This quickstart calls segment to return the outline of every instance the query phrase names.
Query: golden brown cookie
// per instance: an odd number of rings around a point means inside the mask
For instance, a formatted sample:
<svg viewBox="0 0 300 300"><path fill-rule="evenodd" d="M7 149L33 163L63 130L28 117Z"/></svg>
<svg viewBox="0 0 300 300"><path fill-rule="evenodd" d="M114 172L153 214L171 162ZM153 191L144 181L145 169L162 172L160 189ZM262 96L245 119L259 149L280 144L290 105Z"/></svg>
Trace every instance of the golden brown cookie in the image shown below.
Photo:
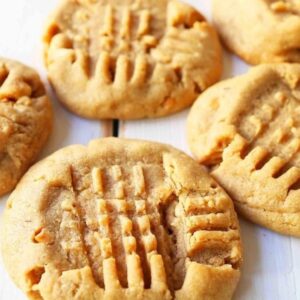
<svg viewBox="0 0 300 300"><path fill-rule="evenodd" d="M44 88L37 73L32 69L20 63L0 57L0 196L12 190L15 186L20 178L28 168L36 157L44 145L49 135L52 125L52 112L51 105Z"/></svg>
<svg viewBox="0 0 300 300"><path fill-rule="evenodd" d="M177 112L192 104L200 93L220 78L222 66L220 44L214 29L206 22L203 16L192 7L174 0L97 0L64 0L51 18L45 32L45 60L50 80L61 102L76 114L89 118L104 119L132 119L163 116Z"/></svg>
<svg viewBox="0 0 300 300"><path fill-rule="evenodd" d="M31 168L21 181L8 201L4 217L1 236L2 252L5 264L15 283L32 299L98 299L167 299L222 300L231 298L240 276L241 246L238 221L230 198L203 169L191 158L169 146L147 142L109 138L92 141L87 147L77 145L60 150Z"/></svg>
<svg viewBox="0 0 300 300"><path fill-rule="evenodd" d="M254 0L249 1L241 0L213 0L213 12L214 22L226 46L235 53L251 64L283 62L300 62L300 4L299 0Z"/></svg>
<svg viewBox="0 0 300 300"><path fill-rule="evenodd" d="M248 74L222 82L211 88L198 99L192 109L188 121L188 134L190 146L198 161L209 166L213 166L212 175L231 195L239 212L251 220L266 227L285 234L300 236L300 64L275 64L273 65L263 65L253 68Z"/></svg>

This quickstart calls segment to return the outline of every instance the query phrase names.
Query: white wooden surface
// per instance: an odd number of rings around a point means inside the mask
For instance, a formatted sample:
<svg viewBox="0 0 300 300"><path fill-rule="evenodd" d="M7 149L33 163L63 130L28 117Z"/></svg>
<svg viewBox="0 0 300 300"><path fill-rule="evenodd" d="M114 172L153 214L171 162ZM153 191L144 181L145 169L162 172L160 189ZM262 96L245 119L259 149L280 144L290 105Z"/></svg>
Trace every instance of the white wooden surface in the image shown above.
<svg viewBox="0 0 300 300"><path fill-rule="evenodd" d="M244 245L244 263L242 279L234 299L251 300L300 300L300 239L282 236L256 226L241 219L242 234ZM16 59L35 67L40 73L46 83L45 71L42 63L41 46L41 35L45 19L60 0L43 1L39 0L1 0L0 17L0 56ZM112 129L110 122L87 121L70 114L59 105L51 93L54 103L56 116L54 133L47 147L41 156L42 157L66 145L77 143L85 144L92 138L111 135ZM188 110L176 115L156 120L125 122L120 123L120 136L125 137L146 139L168 143L188 152L185 135L185 123ZM12 283L0 263L0 300L25 300L24 296ZM248 66L235 57L225 52L224 62L225 66L224 79L247 71ZM210 0L188 0L188 2L199 8L206 16L210 19ZM2 213L5 203L6 197L0 200L0 213Z"/></svg>

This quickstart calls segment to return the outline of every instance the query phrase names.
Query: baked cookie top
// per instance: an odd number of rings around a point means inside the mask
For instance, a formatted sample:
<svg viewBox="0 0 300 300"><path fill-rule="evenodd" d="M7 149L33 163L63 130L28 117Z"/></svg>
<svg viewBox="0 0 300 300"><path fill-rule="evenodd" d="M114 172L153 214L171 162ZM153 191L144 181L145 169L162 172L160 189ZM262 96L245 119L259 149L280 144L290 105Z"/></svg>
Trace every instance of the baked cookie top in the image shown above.
<svg viewBox="0 0 300 300"><path fill-rule="evenodd" d="M222 82L211 88L199 98L193 107L188 119L188 139L192 151L200 162L213 167L212 174L230 194L236 202L236 206L242 213L253 221L280 232L300 236L300 119L300 64L273 64L258 66L252 69L248 74Z"/></svg>
<svg viewBox="0 0 300 300"><path fill-rule="evenodd" d="M0 57L0 196L12 190L15 186L17 182L36 157L45 143L51 130L52 122L52 109L44 88L37 73L32 69L18 62L6 59Z"/></svg>
<svg viewBox="0 0 300 300"><path fill-rule="evenodd" d="M300 63L300 0L253 0L249 1L239 0L213 0L213 12L214 22L223 40L227 47L251 64L285 62L296 62Z"/></svg>
<svg viewBox="0 0 300 300"><path fill-rule="evenodd" d="M72 111L84 117L101 119L105 118L134 119L167 115L183 109L191 104L201 92L220 78L222 66L220 44L214 29L206 22L203 16L192 7L174 0L96 0L65 0L51 17L45 33L45 60L51 82L60 100Z"/></svg>
<svg viewBox="0 0 300 300"><path fill-rule="evenodd" d="M7 269L14 280L31 299L203 299L230 299L239 280L241 257L241 246L238 221L230 198L203 169L191 158L169 146L148 142L108 138L93 141L87 146L73 146L60 150L31 168L9 198L4 216L1 236L2 252Z"/></svg>

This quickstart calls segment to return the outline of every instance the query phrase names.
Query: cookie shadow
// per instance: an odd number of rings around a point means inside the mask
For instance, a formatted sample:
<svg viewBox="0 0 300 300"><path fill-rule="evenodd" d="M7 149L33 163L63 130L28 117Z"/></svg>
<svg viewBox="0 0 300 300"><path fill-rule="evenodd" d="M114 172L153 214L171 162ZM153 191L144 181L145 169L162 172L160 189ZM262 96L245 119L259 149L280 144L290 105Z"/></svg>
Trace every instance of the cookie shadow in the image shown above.
<svg viewBox="0 0 300 300"><path fill-rule="evenodd" d="M45 157L66 145L66 140L67 142L71 133L72 121L71 122L72 117L71 113L64 108L59 102L52 88L48 86L47 88L47 92L49 96L53 106L53 126L51 134L47 143L45 147L39 156L39 160Z"/></svg>
<svg viewBox="0 0 300 300"><path fill-rule="evenodd" d="M238 76L247 73L251 67L251 66L237 56L231 53L231 52L224 48L223 51L223 69L222 80L224 80Z"/></svg>
<svg viewBox="0 0 300 300"><path fill-rule="evenodd" d="M261 271L260 267L261 263L261 248L259 242L259 235L260 227L255 225L244 219L240 218L241 233L243 248L243 254L244 260L241 272L241 278L233 300L252 299L248 297L253 290L255 283L255 278Z"/></svg>
<svg viewBox="0 0 300 300"><path fill-rule="evenodd" d="M225 80L231 78L234 76L234 60L233 56L229 53L227 49L223 48L223 71L222 78L220 79Z"/></svg>

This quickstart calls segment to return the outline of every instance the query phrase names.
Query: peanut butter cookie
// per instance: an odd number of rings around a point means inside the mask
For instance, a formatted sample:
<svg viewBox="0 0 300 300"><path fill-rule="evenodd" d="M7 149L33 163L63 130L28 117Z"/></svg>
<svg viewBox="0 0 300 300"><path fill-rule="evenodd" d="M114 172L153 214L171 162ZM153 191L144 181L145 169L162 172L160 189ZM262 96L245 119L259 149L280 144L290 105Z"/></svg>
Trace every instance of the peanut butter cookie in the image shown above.
<svg viewBox="0 0 300 300"><path fill-rule="evenodd" d="M206 22L203 16L192 7L174 0L95 0L64 0L51 18L45 32L45 60L50 80L61 102L78 115L89 118L103 119L133 119L149 117L157 117L174 113L183 109L192 104L200 93L220 78L222 66L220 44L214 29Z"/></svg>
<svg viewBox="0 0 300 300"><path fill-rule="evenodd" d="M215 24L226 46L245 60L252 64L283 62L300 62L300 0L253 0L249 1L241 0L213 0L213 14Z"/></svg>
<svg viewBox="0 0 300 300"><path fill-rule="evenodd" d="M3 223L1 236L4 261L12 278L30 299L79 299L84 300L95 299L163 299L222 300L231 298L240 276L241 248L238 222L231 199L202 168L191 158L169 146L147 142L108 138L92 141L88 147L72 146L59 151L32 167L23 178L8 201Z"/></svg>
<svg viewBox="0 0 300 300"><path fill-rule="evenodd" d="M18 181L36 157L46 142L52 126L52 109L44 88L37 73L32 69L18 62L6 59L0 57L0 196L10 191L14 188Z"/></svg>
<svg viewBox="0 0 300 300"><path fill-rule="evenodd" d="M245 75L219 83L201 96L194 105L189 116L188 125L188 131L189 141L192 151L200 162L213 167L211 174L231 195L239 212L252 221L284 234L300 236L300 64L275 64L257 66Z"/></svg>

